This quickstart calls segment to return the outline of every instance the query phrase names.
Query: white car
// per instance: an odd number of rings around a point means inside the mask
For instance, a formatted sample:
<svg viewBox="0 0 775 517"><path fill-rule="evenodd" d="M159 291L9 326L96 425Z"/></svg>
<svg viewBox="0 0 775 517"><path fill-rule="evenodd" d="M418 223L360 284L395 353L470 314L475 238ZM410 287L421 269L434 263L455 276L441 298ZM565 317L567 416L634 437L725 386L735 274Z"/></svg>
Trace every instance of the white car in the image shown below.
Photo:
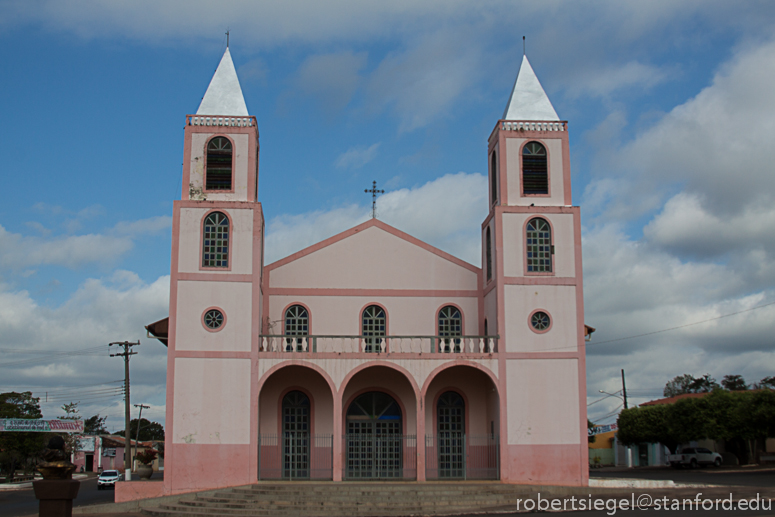
<svg viewBox="0 0 775 517"><path fill-rule="evenodd" d="M717 467L721 466L722 462L722 456L718 453L713 452L706 448L698 447L689 447L681 450L678 454L670 455L668 458L671 466L675 468L686 466L693 468L703 465L713 465Z"/></svg>
<svg viewBox="0 0 775 517"><path fill-rule="evenodd" d="M111 487L115 488L115 482L124 480L124 475L115 470L106 470L101 473L98 478L97 483L98 490L101 490L107 487Z"/></svg>

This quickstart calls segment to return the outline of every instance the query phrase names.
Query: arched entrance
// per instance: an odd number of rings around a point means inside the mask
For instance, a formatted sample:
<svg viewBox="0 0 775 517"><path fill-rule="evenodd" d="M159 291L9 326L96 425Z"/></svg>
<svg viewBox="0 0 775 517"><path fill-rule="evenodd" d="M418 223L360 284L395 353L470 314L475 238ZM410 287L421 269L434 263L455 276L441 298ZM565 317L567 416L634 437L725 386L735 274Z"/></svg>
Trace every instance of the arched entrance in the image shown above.
<svg viewBox="0 0 775 517"><path fill-rule="evenodd" d="M402 450L403 446L402 427L402 411L398 403L389 394L378 391L372 391L361 394L350 403L346 413L346 478L354 479L402 478Z"/></svg>
<svg viewBox="0 0 775 517"><path fill-rule="evenodd" d="M333 479L333 429L334 399L329 379L313 365L299 364L283 364L269 370L259 382L258 409L258 480L295 479L307 479L320 480Z"/></svg>
<svg viewBox="0 0 775 517"><path fill-rule="evenodd" d="M465 478L465 403L461 395L453 391L447 391L439 397L437 402L438 474L439 478Z"/></svg>
<svg viewBox="0 0 775 517"><path fill-rule="evenodd" d="M282 403L282 423L283 429L282 433L283 445L283 478L290 479L309 478L310 450L310 400L305 394L299 391L291 391L284 396Z"/></svg>

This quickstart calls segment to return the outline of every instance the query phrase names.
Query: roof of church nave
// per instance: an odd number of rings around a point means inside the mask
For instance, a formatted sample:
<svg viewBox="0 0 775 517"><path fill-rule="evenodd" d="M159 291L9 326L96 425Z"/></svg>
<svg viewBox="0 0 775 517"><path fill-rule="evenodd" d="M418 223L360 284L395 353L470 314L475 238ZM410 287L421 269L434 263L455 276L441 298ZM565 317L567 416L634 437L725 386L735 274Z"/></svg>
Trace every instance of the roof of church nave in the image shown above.
<svg viewBox="0 0 775 517"><path fill-rule="evenodd" d="M531 121L556 121L560 120L550 101L525 55L524 54L521 66L507 105L502 118L504 120Z"/></svg>
<svg viewBox="0 0 775 517"><path fill-rule="evenodd" d="M197 111L196 115L250 116L249 115L239 81L228 47L227 47L210 83Z"/></svg>

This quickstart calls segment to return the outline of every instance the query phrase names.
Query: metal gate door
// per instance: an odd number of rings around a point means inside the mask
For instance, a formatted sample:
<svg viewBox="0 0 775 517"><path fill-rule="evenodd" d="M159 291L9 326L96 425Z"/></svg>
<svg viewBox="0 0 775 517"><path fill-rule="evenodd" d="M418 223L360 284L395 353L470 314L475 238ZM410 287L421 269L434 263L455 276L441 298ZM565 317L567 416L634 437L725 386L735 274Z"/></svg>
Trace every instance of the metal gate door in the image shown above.
<svg viewBox="0 0 775 517"><path fill-rule="evenodd" d="M348 421L348 433L346 437L347 459L347 468L346 475L348 479L368 479L399 478L403 477L402 464L402 456L403 440L400 421Z"/></svg>
<svg viewBox="0 0 775 517"><path fill-rule="evenodd" d="M291 391L283 398L283 478L290 479L309 478L309 462L310 454L309 437L309 400L306 395L298 391Z"/></svg>
<svg viewBox="0 0 775 517"><path fill-rule="evenodd" d="M437 405L438 455L438 477L443 478L465 478L466 471L465 458L466 451L464 426L465 418L465 408L463 399L459 394L451 391L443 394L439 399Z"/></svg>
<svg viewBox="0 0 775 517"><path fill-rule="evenodd" d="M403 478L402 457L403 444L402 427L402 417L400 408L393 398L383 392L368 392L357 397L350 405L347 411L347 433L345 439L345 446L347 457L344 476L348 479L368 479Z"/></svg>

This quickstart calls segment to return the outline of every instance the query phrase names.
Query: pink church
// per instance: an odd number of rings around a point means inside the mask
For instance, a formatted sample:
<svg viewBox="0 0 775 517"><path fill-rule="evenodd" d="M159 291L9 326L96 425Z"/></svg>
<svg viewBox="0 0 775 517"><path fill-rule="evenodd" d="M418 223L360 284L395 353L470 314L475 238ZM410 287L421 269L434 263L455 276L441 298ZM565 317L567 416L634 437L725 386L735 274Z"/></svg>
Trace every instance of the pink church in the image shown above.
<svg viewBox="0 0 775 517"><path fill-rule="evenodd" d="M488 136L489 214L481 224L482 268L474 266L374 218L272 264L264 265L264 221L258 190L259 136L256 119L249 115L228 48L195 115L186 116L182 199L174 203L168 355L165 475L162 487L144 489L145 497L256 483L262 480L499 480L505 483L585 486L588 482L585 358L580 223L580 209L572 205L567 123L559 118L525 57L503 116Z"/></svg>

